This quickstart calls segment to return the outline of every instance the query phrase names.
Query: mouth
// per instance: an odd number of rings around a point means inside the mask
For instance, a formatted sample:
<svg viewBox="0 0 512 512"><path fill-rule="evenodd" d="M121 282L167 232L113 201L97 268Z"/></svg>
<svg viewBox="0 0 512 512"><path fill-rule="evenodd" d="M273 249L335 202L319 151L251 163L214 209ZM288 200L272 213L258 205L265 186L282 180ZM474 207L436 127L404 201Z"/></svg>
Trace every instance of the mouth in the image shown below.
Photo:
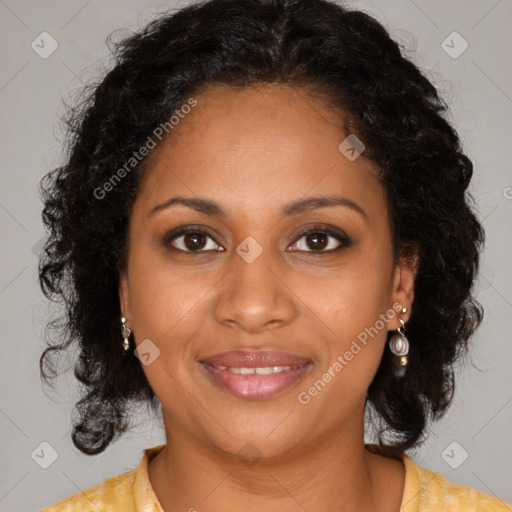
<svg viewBox="0 0 512 512"><path fill-rule="evenodd" d="M209 378L217 385L237 397L249 399L258 399L269 398L290 388L313 366L310 360L289 353L277 351L229 351L199 361Z"/></svg>

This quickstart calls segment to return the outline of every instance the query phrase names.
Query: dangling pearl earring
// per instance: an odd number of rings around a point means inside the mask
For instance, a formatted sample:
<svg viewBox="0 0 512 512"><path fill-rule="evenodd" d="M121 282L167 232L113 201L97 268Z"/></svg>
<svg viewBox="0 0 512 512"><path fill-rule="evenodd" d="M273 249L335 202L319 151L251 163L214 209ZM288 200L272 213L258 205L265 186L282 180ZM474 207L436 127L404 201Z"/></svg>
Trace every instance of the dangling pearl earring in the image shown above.
<svg viewBox="0 0 512 512"><path fill-rule="evenodd" d="M129 342L129 337L131 333L131 331L126 325L126 318L122 316L121 321L121 334L123 338L123 355L125 355L129 349L130 345Z"/></svg>
<svg viewBox="0 0 512 512"><path fill-rule="evenodd" d="M405 324L403 320L399 319L400 323L402 324L392 336L389 341L389 347L392 353L398 357L399 357L399 365L396 369L395 373L397 377L402 377L405 373L406 366L408 361L407 355L409 351L409 342L404 334L405 330ZM404 307L402 310L402 313L406 313L408 309Z"/></svg>

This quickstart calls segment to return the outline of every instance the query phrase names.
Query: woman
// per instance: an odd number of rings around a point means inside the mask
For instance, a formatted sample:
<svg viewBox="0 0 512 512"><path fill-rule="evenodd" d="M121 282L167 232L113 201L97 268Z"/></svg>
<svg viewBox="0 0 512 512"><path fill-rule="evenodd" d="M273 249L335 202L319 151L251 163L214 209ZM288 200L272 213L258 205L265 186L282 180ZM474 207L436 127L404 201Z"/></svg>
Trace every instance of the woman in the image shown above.
<svg viewBox="0 0 512 512"><path fill-rule="evenodd" d="M71 439L86 454L98 454L130 427L130 404L148 403L156 414L161 404L167 444L146 450L139 467L47 508L45 512L108 510L309 510L379 511L510 510L510 506L496 498L453 483L413 463L404 452L423 441L428 424L446 411L453 395L453 367L482 318L482 309L471 293L484 236L467 192L473 165L461 149L457 134L442 115L448 109L430 82L406 59L381 25L368 15L323 0L211 0L160 18L118 46L115 66L70 119L69 160L44 180L44 222L50 234L40 269L41 288L49 298L62 297L67 308L66 338L41 356L42 375L51 373L50 355L77 341L81 349L74 375L86 386ZM364 444L365 422L376 431L377 444Z"/></svg>

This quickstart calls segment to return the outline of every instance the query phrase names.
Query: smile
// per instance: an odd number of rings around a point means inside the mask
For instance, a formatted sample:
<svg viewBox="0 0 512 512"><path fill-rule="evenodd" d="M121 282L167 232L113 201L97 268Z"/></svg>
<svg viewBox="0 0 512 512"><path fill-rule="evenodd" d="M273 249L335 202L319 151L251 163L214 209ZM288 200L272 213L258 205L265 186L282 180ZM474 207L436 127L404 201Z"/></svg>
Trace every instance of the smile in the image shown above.
<svg viewBox="0 0 512 512"><path fill-rule="evenodd" d="M200 362L208 377L215 385L237 397L249 399L258 399L269 398L290 388L307 372L312 365L309 360L287 353L272 351L249 352L237 351L231 351L205 359Z"/></svg>
<svg viewBox="0 0 512 512"><path fill-rule="evenodd" d="M279 373L283 371L287 371L292 370L290 366L261 367L252 368L248 367L241 367L241 368L221 366L217 368L220 370L225 370L229 371L233 373L245 375L253 374L262 375L268 375L274 373Z"/></svg>

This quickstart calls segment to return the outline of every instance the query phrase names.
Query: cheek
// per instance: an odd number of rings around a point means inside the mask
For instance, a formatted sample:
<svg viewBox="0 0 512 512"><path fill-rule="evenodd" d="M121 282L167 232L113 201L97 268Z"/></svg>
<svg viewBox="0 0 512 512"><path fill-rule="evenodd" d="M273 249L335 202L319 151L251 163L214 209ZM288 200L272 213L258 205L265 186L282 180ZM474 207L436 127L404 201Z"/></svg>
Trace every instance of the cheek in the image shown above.
<svg viewBox="0 0 512 512"><path fill-rule="evenodd" d="M388 278L389 273L388 264L377 257L360 250L349 257L336 269L330 269L318 275L297 274L290 286L316 316L320 320L325 324L327 333L336 340L342 340L346 343L348 338L355 337L366 328L373 326L379 317L388 308L391 289L391 282Z"/></svg>
<svg viewBox="0 0 512 512"><path fill-rule="evenodd" d="M317 372L308 380L307 386L314 386L312 393L323 394L325 400L333 399L331 393L343 399L344 404L354 404L364 396L379 366L387 336L387 320L393 318L395 311L388 308L391 290L388 277L391 260L378 257L378 251L360 251L351 261L334 272L327 278L303 281L302 293L306 294L308 306L327 328L323 330L325 334L323 352ZM329 388L328 393L322 391Z"/></svg>
<svg viewBox="0 0 512 512"><path fill-rule="evenodd" d="M130 263L128 276L130 285L129 289L133 331L143 369L151 386L164 405L169 406L164 402L170 397L181 403L187 397L183 396L183 383L187 382L188 377L184 362L193 358L191 339L196 338L204 323L200 319L205 315L201 310L205 295L210 288L203 277L170 271L170 265L149 252L134 252ZM142 356L145 351L150 355L146 362Z"/></svg>
<svg viewBox="0 0 512 512"><path fill-rule="evenodd" d="M174 338L173 331L184 321L188 322L196 318L202 301L206 299L208 291L212 288L207 274L199 272L191 267L182 267L178 270L173 269L171 263L163 256L150 251L141 250L132 252L129 269L129 297L133 319L132 324L135 332L146 337L153 337L164 341L169 338Z"/></svg>
<svg viewBox="0 0 512 512"><path fill-rule="evenodd" d="M326 348L317 370L305 383L299 391L298 401L302 404L308 404L315 401L313 408L318 411L329 409L332 418L347 417L353 413L364 403L367 391L378 369L381 360L387 334L386 324L379 316L381 312L371 315L367 307L361 310L352 309L349 304L346 308L347 317L338 316L330 321L337 335L332 337Z"/></svg>

